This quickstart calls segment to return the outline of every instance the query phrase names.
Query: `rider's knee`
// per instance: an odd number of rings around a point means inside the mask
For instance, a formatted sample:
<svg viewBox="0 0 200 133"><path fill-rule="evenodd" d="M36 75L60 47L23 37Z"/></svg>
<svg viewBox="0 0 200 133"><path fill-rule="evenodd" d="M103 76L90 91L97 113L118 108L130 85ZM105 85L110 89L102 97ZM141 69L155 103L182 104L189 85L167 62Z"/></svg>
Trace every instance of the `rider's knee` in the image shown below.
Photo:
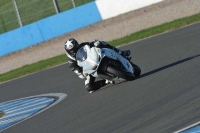
<svg viewBox="0 0 200 133"><path fill-rule="evenodd" d="M85 88L87 91L92 91L93 89L92 85L91 84L87 84L86 83Z"/></svg>

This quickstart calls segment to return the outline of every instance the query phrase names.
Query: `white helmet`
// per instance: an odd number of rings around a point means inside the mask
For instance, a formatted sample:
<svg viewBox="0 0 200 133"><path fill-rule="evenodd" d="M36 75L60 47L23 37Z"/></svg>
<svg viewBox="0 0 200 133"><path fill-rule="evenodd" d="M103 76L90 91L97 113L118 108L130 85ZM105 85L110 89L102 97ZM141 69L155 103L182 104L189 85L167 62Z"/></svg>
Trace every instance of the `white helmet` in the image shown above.
<svg viewBox="0 0 200 133"><path fill-rule="evenodd" d="M72 55L70 56L75 56L75 55L79 48L79 44L78 43L75 39L72 38L70 39L65 42L65 47L64 45L66 52L67 50L68 54Z"/></svg>

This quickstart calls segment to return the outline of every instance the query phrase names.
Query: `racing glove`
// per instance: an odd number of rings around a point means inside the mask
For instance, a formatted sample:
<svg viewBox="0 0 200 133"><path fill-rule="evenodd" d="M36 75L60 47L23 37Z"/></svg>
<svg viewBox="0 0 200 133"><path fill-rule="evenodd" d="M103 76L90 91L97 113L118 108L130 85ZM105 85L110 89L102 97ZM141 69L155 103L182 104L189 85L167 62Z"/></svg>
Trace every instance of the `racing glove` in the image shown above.
<svg viewBox="0 0 200 133"><path fill-rule="evenodd" d="M82 73L77 70L73 71L78 75L79 78L83 79L87 76L86 75Z"/></svg>

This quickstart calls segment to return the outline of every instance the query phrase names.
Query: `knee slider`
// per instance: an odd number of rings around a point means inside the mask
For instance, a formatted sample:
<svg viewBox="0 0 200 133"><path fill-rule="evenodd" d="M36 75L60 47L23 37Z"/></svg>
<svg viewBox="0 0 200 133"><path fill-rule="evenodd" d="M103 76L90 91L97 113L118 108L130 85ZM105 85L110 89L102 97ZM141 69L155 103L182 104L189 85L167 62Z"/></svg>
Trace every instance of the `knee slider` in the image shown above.
<svg viewBox="0 0 200 133"><path fill-rule="evenodd" d="M90 84L86 84L85 87L86 90L89 91L93 90L93 88Z"/></svg>

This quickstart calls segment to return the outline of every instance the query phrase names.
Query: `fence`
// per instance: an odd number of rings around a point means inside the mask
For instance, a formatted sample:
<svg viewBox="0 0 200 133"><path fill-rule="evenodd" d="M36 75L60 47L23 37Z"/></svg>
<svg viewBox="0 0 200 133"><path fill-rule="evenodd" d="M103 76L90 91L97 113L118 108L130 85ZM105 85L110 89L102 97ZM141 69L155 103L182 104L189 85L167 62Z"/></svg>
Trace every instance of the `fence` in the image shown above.
<svg viewBox="0 0 200 133"><path fill-rule="evenodd" d="M0 34L17 28L31 23L39 20L53 15L76 7L87 3L95 0L0 0Z"/></svg>

